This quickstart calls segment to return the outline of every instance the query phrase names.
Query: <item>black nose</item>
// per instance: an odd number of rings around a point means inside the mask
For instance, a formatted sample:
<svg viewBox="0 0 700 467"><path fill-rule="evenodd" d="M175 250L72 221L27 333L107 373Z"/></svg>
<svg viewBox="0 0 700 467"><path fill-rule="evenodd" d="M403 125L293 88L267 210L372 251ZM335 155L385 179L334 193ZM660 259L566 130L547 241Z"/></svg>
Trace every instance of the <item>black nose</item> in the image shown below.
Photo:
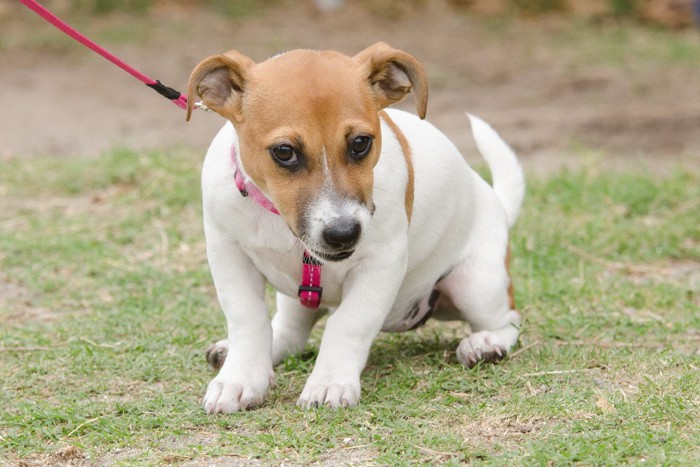
<svg viewBox="0 0 700 467"><path fill-rule="evenodd" d="M361 231L360 224L354 220L341 220L328 225L323 232L323 236L326 243L332 248L340 250L346 250L353 246L359 238Z"/></svg>

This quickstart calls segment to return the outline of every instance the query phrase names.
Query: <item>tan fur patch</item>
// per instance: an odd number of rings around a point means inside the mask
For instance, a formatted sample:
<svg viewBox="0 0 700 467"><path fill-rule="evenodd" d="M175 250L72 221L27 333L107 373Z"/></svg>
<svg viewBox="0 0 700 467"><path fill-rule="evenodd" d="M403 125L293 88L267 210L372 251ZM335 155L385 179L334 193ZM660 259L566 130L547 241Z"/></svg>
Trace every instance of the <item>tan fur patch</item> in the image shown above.
<svg viewBox="0 0 700 467"><path fill-rule="evenodd" d="M412 154L410 146L405 136L398 126L393 121L385 111L381 111L380 114L381 118L385 121L396 137L401 147L406 163L408 174L408 181L405 193L405 209L408 221L411 221L414 198L414 171L412 161Z"/></svg>
<svg viewBox="0 0 700 467"><path fill-rule="evenodd" d="M505 260L507 275L508 273L509 283L508 288L509 306L511 310L515 310L515 306L514 287L510 272L511 250L509 245L507 251Z"/></svg>

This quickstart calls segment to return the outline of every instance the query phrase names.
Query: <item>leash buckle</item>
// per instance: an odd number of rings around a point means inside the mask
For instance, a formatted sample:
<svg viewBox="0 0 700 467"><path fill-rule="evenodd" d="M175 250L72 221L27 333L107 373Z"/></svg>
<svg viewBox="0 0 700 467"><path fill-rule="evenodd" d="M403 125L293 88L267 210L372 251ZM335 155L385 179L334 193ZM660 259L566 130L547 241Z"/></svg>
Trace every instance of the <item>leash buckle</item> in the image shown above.
<svg viewBox="0 0 700 467"><path fill-rule="evenodd" d="M300 302L303 306L308 308L315 309L319 307L321 301L322 293L322 287L318 286L313 286L301 284L298 289L298 295ZM302 296L302 294L307 294L306 296Z"/></svg>
<svg viewBox="0 0 700 467"><path fill-rule="evenodd" d="M323 288L314 286L300 285L298 289L298 295L299 297L302 293L309 292L314 293L318 293L318 297L320 301L322 293Z"/></svg>

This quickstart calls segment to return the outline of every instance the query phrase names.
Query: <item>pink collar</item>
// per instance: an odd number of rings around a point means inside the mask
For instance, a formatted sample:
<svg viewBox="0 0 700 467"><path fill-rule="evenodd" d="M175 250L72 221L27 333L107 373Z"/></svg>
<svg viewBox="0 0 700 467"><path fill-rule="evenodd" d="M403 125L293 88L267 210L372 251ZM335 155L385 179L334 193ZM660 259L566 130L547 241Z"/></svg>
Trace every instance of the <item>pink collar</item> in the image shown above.
<svg viewBox="0 0 700 467"><path fill-rule="evenodd" d="M262 207L271 212L278 215L280 214L273 204L261 191L255 184L246 182L242 173L239 167L236 148L232 144L231 156L231 160L235 170L234 176L236 185L242 196L249 197Z"/></svg>
<svg viewBox="0 0 700 467"><path fill-rule="evenodd" d="M302 259L302 280L298 290L298 295L301 303L304 307L315 309L319 307L322 294L321 280L322 264L312 256L309 252L305 250ZM249 197L259 205L273 214L280 214L273 204L262 192L256 185L251 182L246 183L245 179L241 171L239 166L236 148L234 143L231 148L231 161L234 167L234 177L237 188L243 197Z"/></svg>

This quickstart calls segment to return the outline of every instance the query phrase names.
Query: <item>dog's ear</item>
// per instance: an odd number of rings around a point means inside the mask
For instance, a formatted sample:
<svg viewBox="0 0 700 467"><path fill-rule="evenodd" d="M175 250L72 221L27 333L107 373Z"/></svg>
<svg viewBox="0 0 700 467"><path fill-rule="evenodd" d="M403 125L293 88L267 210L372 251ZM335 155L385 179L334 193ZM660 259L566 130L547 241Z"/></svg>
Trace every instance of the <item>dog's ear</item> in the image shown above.
<svg viewBox="0 0 700 467"><path fill-rule="evenodd" d="M427 78L423 67L414 57L407 53L393 48L382 42L378 42L357 54L353 59L362 69L373 91L378 105L380 109L399 101L413 89L418 114L421 118L425 118L428 98L428 91Z"/></svg>
<svg viewBox="0 0 700 467"><path fill-rule="evenodd" d="M255 65L254 61L234 50L232 50L223 54L212 56L204 60L197 65L190 76L188 87L188 97L187 118L189 122L195 101L199 96L207 107L225 117L237 122L241 121L241 98L246 86L247 73L250 68Z"/></svg>

